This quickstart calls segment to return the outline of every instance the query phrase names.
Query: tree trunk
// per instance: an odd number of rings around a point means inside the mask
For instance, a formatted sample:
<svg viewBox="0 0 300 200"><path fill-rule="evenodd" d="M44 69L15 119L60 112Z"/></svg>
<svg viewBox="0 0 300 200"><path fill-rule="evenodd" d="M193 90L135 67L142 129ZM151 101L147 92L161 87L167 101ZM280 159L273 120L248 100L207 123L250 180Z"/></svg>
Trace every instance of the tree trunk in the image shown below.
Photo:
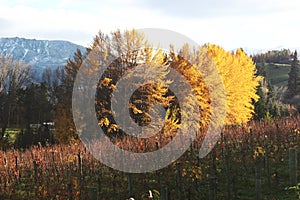
<svg viewBox="0 0 300 200"><path fill-rule="evenodd" d="M5 134L5 132L7 128L6 124L5 126L2 127L1 134L1 138L0 139L4 139L3 138Z"/></svg>

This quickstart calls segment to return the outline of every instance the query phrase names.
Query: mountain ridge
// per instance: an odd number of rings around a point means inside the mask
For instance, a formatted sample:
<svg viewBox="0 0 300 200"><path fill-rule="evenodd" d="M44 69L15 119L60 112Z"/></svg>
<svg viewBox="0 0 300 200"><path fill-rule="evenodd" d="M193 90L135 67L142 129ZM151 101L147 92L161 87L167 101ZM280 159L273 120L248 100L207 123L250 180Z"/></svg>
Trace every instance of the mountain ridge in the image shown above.
<svg viewBox="0 0 300 200"><path fill-rule="evenodd" d="M15 59L23 61L31 65L35 70L40 71L44 69L49 66L54 67L64 66L66 64L68 59L73 57L74 53L79 49L83 52L85 52L85 47L65 40L49 40L29 39L18 37L2 37L0 40L0 54L7 55L11 55Z"/></svg>

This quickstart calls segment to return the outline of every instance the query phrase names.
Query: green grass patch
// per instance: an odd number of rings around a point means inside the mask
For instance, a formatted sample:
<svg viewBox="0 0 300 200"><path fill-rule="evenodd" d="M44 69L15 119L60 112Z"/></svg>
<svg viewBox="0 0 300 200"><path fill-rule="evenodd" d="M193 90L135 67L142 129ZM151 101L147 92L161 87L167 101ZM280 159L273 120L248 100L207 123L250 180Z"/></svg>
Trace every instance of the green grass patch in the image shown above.
<svg viewBox="0 0 300 200"><path fill-rule="evenodd" d="M288 82L288 77L289 79L288 73L290 72L291 66L288 64L269 63L268 64L267 62L266 69L267 73L271 82L273 85L278 87L283 86L287 86Z"/></svg>
<svg viewBox="0 0 300 200"><path fill-rule="evenodd" d="M7 128L5 131L5 132L4 136L7 137L8 142L9 144L13 144L15 141L18 135L22 133L23 130L24 132L24 129L20 128Z"/></svg>

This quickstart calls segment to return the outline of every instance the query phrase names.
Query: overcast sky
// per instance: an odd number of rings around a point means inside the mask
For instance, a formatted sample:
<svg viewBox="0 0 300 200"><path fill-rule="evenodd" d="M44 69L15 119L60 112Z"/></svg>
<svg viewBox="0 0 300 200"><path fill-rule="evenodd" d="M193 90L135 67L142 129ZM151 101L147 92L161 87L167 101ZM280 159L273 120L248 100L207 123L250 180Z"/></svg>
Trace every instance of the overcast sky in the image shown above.
<svg viewBox="0 0 300 200"><path fill-rule="evenodd" d="M300 0L192 0L110 0L106 1L102 0L0 0L0 37L20 37L40 39L50 39L67 40L85 46L89 45L99 30L108 33L116 29L147 28L164 28L179 32L189 37L200 44L208 43L212 43L220 45L229 50L241 47L247 49L256 49L291 48L300 47Z"/></svg>

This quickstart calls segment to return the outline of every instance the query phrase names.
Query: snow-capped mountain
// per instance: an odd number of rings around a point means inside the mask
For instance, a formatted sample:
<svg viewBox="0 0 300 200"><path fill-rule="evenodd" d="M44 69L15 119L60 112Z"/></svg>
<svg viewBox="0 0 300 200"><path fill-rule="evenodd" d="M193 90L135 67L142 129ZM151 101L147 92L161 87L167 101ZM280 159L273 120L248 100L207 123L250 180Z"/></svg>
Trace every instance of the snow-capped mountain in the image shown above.
<svg viewBox="0 0 300 200"><path fill-rule="evenodd" d="M69 58L72 58L76 50L79 49L83 52L86 51L84 47L67 41L57 40L44 40L28 39L15 37L13 38L0 38L0 54L8 55L12 55L14 59L18 59L30 64L33 68L39 71L47 67L48 66L53 67L64 66Z"/></svg>

